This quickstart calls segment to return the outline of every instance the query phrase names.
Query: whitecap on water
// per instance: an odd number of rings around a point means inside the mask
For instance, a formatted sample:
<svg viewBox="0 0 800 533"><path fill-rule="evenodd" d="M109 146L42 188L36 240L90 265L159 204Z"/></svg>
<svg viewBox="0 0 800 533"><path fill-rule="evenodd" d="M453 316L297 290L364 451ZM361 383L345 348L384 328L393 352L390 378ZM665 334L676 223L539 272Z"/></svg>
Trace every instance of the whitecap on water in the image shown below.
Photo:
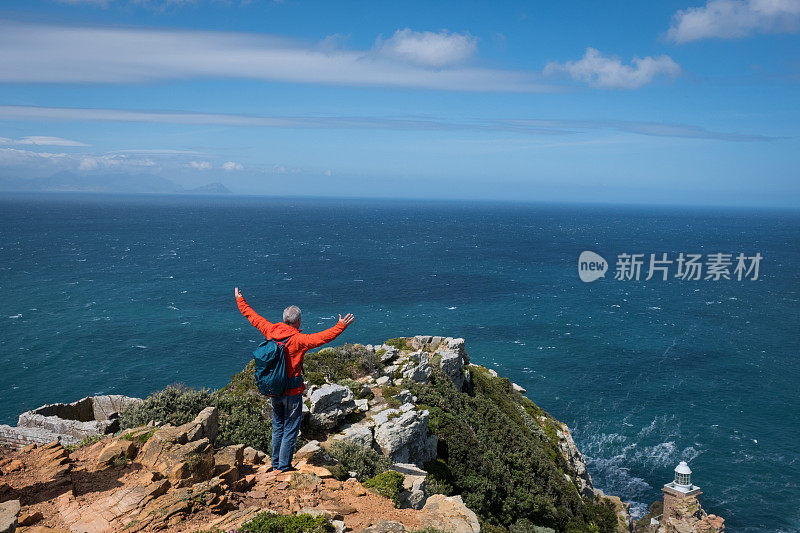
<svg viewBox="0 0 800 533"><path fill-rule="evenodd" d="M458 308L455 306L451 306L446 308L449 310L454 310Z"/></svg>
<svg viewBox="0 0 800 533"><path fill-rule="evenodd" d="M16 319L22 317L22 314L16 314L18 315L13 315L7 317L10 319Z"/></svg>

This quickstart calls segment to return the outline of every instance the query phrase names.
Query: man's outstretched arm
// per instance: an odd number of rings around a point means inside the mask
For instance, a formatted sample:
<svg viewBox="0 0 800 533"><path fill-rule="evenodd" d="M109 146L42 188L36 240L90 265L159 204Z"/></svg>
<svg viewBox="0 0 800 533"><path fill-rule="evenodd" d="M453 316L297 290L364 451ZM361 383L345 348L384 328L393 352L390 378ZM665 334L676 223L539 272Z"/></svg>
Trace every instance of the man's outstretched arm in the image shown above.
<svg viewBox="0 0 800 533"><path fill-rule="evenodd" d="M299 334L298 343L305 349L312 349L332 341L337 337L353 322L354 318L352 314L348 313L344 318L340 315L337 324L330 328L314 334Z"/></svg>
<svg viewBox="0 0 800 533"><path fill-rule="evenodd" d="M249 321L256 328L267 337L271 338L270 333L274 324L259 315L246 303L240 290L236 286L235 291L235 295L237 304L240 311Z"/></svg>

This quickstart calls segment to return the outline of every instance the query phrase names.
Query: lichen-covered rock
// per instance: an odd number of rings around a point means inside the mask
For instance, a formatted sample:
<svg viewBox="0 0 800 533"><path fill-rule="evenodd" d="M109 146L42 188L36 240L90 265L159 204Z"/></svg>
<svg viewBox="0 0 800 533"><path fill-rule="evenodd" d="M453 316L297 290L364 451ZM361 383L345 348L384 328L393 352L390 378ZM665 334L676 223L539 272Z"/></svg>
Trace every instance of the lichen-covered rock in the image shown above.
<svg viewBox="0 0 800 533"><path fill-rule="evenodd" d="M421 528L432 528L453 533L480 533L480 524L476 514L465 506L460 496L447 497L439 493L428 498L423 509L423 514L420 520Z"/></svg>
<svg viewBox="0 0 800 533"><path fill-rule="evenodd" d="M355 399L351 390L347 387L336 384L326 384L318 389L310 396L309 421L310 425L318 428L329 429L335 427L342 418L356 410Z"/></svg>
<svg viewBox="0 0 800 533"><path fill-rule="evenodd" d="M127 406L141 402L141 399L118 395L107 395L86 397L75 402L48 404L33 410L22 413L18 419L17 429L26 428L30 430L37 430L43 434L42 438L48 438L61 441L67 444L72 444L88 436L101 435L115 432L119 425L117 418L119 412ZM35 433L22 430L22 439L26 436L36 438ZM3 433L12 433L8 429Z"/></svg>
<svg viewBox="0 0 800 533"><path fill-rule="evenodd" d="M400 522L382 519L369 527L361 530L361 533L404 533L406 530L405 526Z"/></svg>
<svg viewBox="0 0 800 533"><path fill-rule="evenodd" d="M561 429L555 431L559 439L558 447L564 457L572 468L577 477L576 481L580 493L587 498L592 498L594 494L593 482L588 472L584 458L578 449L572 437L568 427L564 424L560 424Z"/></svg>
<svg viewBox="0 0 800 533"><path fill-rule="evenodd" d="M374 440L372 426L368 423L359 423L355 424L352 424L346 427L338 434L333 437L336 440L346 440L363 447L372 448Z"/></svg>
<svg viewBox="0 0 800 533"><path fill-rule="evenodd" d="M413 464L395 463L391 469L400 473L404 476L403 485L403 491L399 497L401 508L422 509L427 499L427 495L425 491L427 472Z"/></svg>
<svg viewBox="0 0 800 533"><path fill-rule="evenodd" d="M420 411L414 410L412 404L406 404L399 409L387 409L373 416L375 424L374 436L376 444L384 455L388 456L395 463L412 463L416 465L421 465L436 458L438 438L428 432L428 422L429 414L428 410ZM411 407L403 409L406 405Z"/></svg>
<svg viewBox="0 0 800 533"><path fill-rule="evenodd" d="M310 459L318 453L322 451L319 441L313 440L307 443L298 450L295 453L293 457L295 460Z"/></svg>
<svg viewBox="0 0 800 533"><path fill-rule="evenodd" d="M416 364L403 371L402 377L418 383L423 383L427 381L430 376L431 372L429 357L431 356L426 352L412 354L412 359Z"/></svg>

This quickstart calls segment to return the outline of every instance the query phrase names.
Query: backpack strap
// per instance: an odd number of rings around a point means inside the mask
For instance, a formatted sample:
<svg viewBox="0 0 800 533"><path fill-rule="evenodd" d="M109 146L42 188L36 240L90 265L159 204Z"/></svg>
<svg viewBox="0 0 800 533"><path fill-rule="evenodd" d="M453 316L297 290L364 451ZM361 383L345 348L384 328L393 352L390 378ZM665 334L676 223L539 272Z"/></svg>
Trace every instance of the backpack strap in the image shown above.
<svg viewBox="0 0 800 533"><path fill-rule="evenodd" d="M298 388L304 385L303 366L301 362L301 372L297 376L291 377L287 377L287 390ZM281 348L285 350L285 344L294 334L279 341L275 341L281 346Z"/></svg>

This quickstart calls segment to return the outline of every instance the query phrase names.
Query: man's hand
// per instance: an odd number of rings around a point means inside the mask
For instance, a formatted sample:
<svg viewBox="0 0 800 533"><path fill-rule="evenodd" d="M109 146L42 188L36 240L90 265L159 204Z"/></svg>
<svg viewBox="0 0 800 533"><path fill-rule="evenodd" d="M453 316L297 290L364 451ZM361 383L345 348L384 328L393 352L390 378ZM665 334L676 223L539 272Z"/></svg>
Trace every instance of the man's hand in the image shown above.
<svg viewBox="0 0 800 533"><path fill-rule="evenodd" d="M240 291L238 287L235 287L235 296L237 299L241 297L242 297L242 293Z"/></svg>
<svg viewBox="0 0 800 533"><path fill-rule="evenodd" d="M345 326L349 326L354 320L354 316L352 313L348 313L344 318L339 313L339 322L341 322L345 324Z"/></svg>

